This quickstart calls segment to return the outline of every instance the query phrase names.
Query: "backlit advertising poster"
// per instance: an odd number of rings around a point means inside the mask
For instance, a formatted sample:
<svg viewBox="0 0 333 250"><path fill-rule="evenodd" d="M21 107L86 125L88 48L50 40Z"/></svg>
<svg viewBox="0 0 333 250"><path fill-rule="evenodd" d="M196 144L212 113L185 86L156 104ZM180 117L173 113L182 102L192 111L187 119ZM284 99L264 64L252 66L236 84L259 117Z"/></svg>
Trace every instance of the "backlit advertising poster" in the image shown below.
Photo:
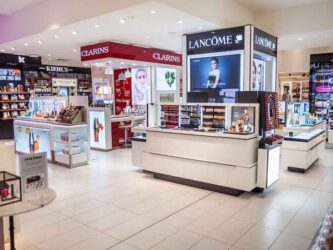
<svg viewBox="0 0 333 250"><path fill-rule="evenodd" d="M105 121L104 112L100 111L89 111L90 136L91 146L91 147L96 148L106 148L106 142L105 125Z"/></svg>
<svg viewBox="0 0 333 250"><path fill-rule="evenodd" d="M156 68L156 89L159 91L176 91L177 89L177 74L176 76L177 71L176 69L168 68Z"/></svg>
<svg viewBox="0 0 333 250"><path fill-rule="evenodd" d="M253 59L252 67L252 71L251 90L254 91L263 91L265 88L265 81L264 83L265 75L265 63L263 60L257 59Z"/></svg>
<svg viewBox="0 0 333 250"><path fill-rule="evenodd" d="M151 72L150 67L141 67L139 68L132 68L132 104L135 105L145 105L149 103L150 103L150 94L151 92L150 88L151 84Z"/></svg>

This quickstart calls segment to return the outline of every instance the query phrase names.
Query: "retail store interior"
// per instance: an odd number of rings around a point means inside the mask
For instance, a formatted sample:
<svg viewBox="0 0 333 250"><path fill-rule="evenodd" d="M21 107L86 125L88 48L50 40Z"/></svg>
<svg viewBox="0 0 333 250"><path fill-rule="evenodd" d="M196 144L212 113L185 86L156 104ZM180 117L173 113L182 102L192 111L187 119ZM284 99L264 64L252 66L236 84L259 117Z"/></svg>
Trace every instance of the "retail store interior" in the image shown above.
<svg viewBox="0 0 333 250"><path fill-rule="evenodd" d="M30 0L0 1L0 250L177 250L272 249L276 250L333 249L333 0L129 0L119 1L97 0Z"/></svg>

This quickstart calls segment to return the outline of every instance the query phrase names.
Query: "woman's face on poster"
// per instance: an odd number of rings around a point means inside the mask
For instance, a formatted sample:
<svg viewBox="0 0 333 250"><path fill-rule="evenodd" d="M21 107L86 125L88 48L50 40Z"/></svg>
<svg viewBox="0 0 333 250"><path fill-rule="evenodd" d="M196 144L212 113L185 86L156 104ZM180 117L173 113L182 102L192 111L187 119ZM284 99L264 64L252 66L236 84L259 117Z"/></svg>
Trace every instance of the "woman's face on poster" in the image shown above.
<svg viewBox="0 0 333 250"><path fill-rule="evenodd" d="M147 83L147 75L145 71L139 71L136 76L136 87L139 91L144 92L144 90L145 90L147 86L146 87Z"/></svg>
<svg viewBox="0 0 333 250"><path fill-rule="evenodd" d="M218 64L217 64L216 60L211 60L211 66L213 70L217 69L218 68Z"/></svg>

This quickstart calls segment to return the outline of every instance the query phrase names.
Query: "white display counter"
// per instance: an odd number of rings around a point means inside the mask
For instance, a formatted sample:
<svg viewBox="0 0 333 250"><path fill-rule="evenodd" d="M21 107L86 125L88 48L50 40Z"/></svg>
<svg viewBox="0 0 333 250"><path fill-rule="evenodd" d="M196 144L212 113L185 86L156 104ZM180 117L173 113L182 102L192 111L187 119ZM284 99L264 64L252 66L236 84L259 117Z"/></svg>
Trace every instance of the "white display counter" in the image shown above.
<svg viewBox="0 0 333 250"><path fill-rule="evenodd" d="M309 133L318 129L324 129L326 127L326 123L325 121L321 121L313 125L296 126L292 126L284 127L283 130L284 132L288 132L303 133Z"/></svg>
<svg viewBox="0 0 333 250"><path fill-rule="evenodd" d="M282 166L286 168L290 171L302 172L303 173L315 163L319 158L324 149L326 137L325 133L325 129L320 128L308 133L299 133L292 136L286 135L282 144Z"/></svg>
<svg viewBox="0 0 333 250"><path fill-rule="evenodd" d="M163 179L234 195L238 195L245 191L252 191L256 186L256 181L258 142L258 138L256 134L244 135L237 135L208 132L202 132L154 128L146 128L147 135L146 142L143 140L134 142L133 149L134 163L138 163L145 171L152 172L155 178ZM136 154L140 154L140 148L145 148L141 152L142 156L138 158Z"/></svg>
<svg viewBox="0 0 333 250"><path fill-rule="evenodd" d="M19 117L14 120L15 151L22 154L27 154L41 152L47 152L48 161L71 168L74 167L88 164L90 152L89 142L88 125L87 123L73 124L65 124L45 119Z"/></svg>

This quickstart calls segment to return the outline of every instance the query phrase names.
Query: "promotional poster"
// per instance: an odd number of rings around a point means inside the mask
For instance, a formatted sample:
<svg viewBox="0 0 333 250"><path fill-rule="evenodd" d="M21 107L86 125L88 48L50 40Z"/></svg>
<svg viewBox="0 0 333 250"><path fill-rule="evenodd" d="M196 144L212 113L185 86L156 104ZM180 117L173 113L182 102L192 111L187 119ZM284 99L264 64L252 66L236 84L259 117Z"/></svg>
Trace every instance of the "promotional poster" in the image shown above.
<svg viewBox="0 0 333 250"><path fill-rule="evenodd" d="M126 106L128 106L132 105L132 82L131 78L130 69L120 69L118 70L114 70L115 88L115 114L117 115L123 113L124 113Z"/></svg>
<svg viewBox="0 0 333 250"><path fill-rule="evenodd" d="M135 105L145 105L149 103L150 103L150 95L151 89L150 91L151 81L151 74L150 67L142 67L140 68L132 68L132 104Z"/></svg>
<svg viewBox="0 0 333 250"><path fill-rule="evenodd" d="M177 71L176 69L168 68L156 68L156 90L161 91L176 91L177 89Z"/></svg>
<svg viewBox="0 0 333 250"><path fill-rule="evenodd" d="M36 128L32 127L16 126L15 129L16 136L16 141L24 142L22 143L16 143L16 151L29 154L33 154L41 152L46 152L47 154L47 159L51 160L50 135L50 131L46 129Z"/></svg>
<svg viewBox="0 0 333 250"><path fill-rule="evenodd" d="M91 147L98 148L105 148L106 146L106 142L105 125L105 121L104 112L100 111L90 111L89 114L89 120L90 118L89 124L93 124L90 128Z"/></svg>
<svg viewBox="0 0 333 250"><path fill-rule="evenodd" d="M213 54L208 57L204 57L190 58L189 64L190 76L189 80L190 82L191 91L196 90L208 89L212 88L217 89L239 89L241 82L241 54L224 55Z"/></svg>
<svg viewBox="0 0 333 250"><path fill-rule="evenodd" d="M262 60L253 58L252 73L251 91L263 91L265 88L265 62Z"/></svg>

